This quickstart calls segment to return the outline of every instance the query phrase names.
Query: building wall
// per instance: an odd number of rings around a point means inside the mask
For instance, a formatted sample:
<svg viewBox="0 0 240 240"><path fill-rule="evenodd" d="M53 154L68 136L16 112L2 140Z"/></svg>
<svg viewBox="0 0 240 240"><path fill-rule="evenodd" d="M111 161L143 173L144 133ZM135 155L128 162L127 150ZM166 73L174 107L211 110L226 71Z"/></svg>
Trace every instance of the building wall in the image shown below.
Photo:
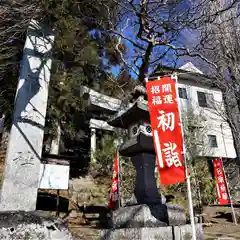
<svg viewBox="0 0 240 240"><path fill-rule="evenodd" d="M227 119L224 115L224 108L222 98L222 93L219 89L215 89L195 83L191 81L183 81L179 80L178 87L182 88L186 88L187 94L187 99L180 99L180 107L183 116L189 113L190 117L192 114L196 119L198 123L197 124L201 127L199 131L201 132L202 136L196 136L202 139L203 144L198 146L200 156L216 157L235 158L236 154L233 143L233 139L232 135L231 130L228 124L224 119ZM213 108L204 107L200 107L199 104L197 92L205 92L209 97L211 93L213 97ZM211 147L209 142L208 135L215 135L217 142L217 147Z"/></svg>

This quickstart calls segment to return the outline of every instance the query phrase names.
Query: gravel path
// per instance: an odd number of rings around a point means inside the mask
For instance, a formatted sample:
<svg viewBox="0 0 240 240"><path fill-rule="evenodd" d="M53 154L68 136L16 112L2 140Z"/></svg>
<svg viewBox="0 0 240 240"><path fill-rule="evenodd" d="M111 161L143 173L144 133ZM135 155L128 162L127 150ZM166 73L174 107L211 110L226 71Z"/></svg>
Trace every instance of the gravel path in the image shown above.
<svg viewBox="0 0 240 240"><path fill-rule="evenodd" d="M226 223L228 224L214 224L210 227L205 227L204 229L205 235L205 239L208 240L218 239L221 240L229 240L238 239L240 240L240 226L235 226L237 225L230 223Z"/></svg>

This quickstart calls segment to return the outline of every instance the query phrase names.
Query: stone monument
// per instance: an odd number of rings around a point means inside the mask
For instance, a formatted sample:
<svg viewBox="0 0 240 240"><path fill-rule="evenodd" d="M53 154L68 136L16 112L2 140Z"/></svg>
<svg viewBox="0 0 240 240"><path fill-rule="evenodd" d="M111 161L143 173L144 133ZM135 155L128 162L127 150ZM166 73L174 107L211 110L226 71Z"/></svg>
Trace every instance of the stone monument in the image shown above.
<svg viewBox="0 0 240 240"><path fill-rule="evenodd" d="M31 211L35 210L37 196L40 168L40 164L46 112L48 96L48 89L50 78L51 62L51 53L54 40L54 36L52 31L44 26L40 26L37 22L32 20L29 25L25 45L23 51L19 80L16 93L12 125L8 144L7 155L5 161L4 177L1 192L0 207L1 211L17 211L15 210Z"/></svg>
<svg viewBox="0 0 240 240"><path fill-rule="evenodd" d="M133 95L133 102L123 110L118 112L115 116L108 121L109 125L120 128L128 129L129 137L127 141L122 144L119 151L120 155L130 157L136 171L135 189L132 198L127 202L125 206L114 211L112 215L112 224L111 229L102 231L101 235L101 239L117 240L124 239L144 240L157 239L164 239L168 240L175 239L192 239L192 232L191 225L187 221L184 208L179 205L166 203L164 196L159 191L157 187L154 170L155 170L156 157L154 149L153 141L145 89L137 88ZM197 239L204 239L201 225L197 225Z"/></svg>
<svg viewBox="0 0 240 240"><path fill-rule="evenodd" d="M15 100L15 105L11 130L9 139L2 186L1 190L0 207L0 239L48 239L71 240L72 237L65 224L61 219L54 218L50 218L36 211L37 194L38 190L40 174L41 159L45 120L48 96L48 90L50 78L51 62L51 54L54 41L54 36L53 31L44 25L32 20L29 25L25 45L23 50L23 54L18 85Z"/></svg>

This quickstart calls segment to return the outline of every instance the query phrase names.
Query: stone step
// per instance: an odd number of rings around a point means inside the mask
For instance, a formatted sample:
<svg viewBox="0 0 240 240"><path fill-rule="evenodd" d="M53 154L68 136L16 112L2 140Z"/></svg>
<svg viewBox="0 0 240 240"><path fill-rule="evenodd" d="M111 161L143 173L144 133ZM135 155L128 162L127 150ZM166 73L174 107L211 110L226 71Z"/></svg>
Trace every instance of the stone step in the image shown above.
<svg viewBox="0 0 240 240"><path fill-rule="evenodd" d="M161 227L153 228L133 228L115 229L105 230L101 231L100 238L100 240L125 240L129 239L140 240L154 240L158 239L165 240L191 240L192 238L192 232L191 225L187 224L188 225L176 226ZM196 234L197 240L204 240L204 236L203 231L201 224L197 224L196 227Z"/></svg>

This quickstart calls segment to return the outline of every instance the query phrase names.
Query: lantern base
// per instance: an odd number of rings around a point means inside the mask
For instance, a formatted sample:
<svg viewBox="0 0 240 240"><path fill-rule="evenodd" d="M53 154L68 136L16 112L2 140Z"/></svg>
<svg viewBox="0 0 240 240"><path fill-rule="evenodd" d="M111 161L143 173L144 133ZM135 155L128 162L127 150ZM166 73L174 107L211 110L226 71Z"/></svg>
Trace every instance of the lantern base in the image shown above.
<svg viewBox="0 0 240 240"><path fill-rule="evenodd" d="M188 239L191 240L192 238L192 231L190 223L185 225L177 226L160 227L150 228L145 228L117 229L105 230L101 232L101 236L100 239L103 240L117 240L124 239L145 240L161 239L164 240L184 240ZM203 229L201 224L196 224L196 239L199 240L204 240L204 234Z"/></svg>
<svg viewBox="0 0 240 240"><path fill-rule="evenodd" d="M158 227L169 226L182 225L186 224L186 217L184 208L180 205L172 204L142 204L133 206L129 206L117 209L118 210L113 211L112 220L112 228L132 228L153 227Z"/></svg>

